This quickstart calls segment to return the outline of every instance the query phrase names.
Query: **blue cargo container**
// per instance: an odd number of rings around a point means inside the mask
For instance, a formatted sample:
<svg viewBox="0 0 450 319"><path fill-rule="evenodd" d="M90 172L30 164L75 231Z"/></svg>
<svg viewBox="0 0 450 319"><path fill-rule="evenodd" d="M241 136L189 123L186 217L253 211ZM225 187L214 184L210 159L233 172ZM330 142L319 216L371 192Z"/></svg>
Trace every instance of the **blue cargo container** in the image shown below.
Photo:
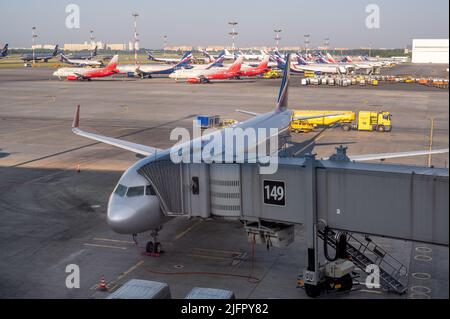
<svg viewBox="0 0 450 319"><path fill-rule="evenodd" d="M216 115L212 116L204 115L198 115L197 118L197 123L202 129L216 127L220 125L220 116Z"/></svg>

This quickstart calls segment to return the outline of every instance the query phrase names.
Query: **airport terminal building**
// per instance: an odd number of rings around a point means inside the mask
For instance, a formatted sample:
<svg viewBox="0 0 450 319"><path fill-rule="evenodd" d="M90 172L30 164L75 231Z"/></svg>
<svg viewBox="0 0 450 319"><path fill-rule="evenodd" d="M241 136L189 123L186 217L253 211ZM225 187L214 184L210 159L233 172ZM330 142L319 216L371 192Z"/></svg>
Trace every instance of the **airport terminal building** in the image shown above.
<svg viewBox="0 0 450 319"><path fill-rule="evenodd" d="M445 64L449 64L449 39L414 39L412 46L412 63L426 63Z"/></svg>

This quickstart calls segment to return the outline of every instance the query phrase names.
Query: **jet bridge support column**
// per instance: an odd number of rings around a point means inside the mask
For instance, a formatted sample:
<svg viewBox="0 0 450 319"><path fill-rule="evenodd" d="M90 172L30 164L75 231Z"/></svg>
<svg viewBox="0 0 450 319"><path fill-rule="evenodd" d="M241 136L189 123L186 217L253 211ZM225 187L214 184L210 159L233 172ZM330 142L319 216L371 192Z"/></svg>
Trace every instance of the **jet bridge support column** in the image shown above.
<svg viewBox="0 0 450 319"><path fill-rule="evenodd" d="M310 154L305 156L305 165L306 169L305 180L305 197L306 201L305 210L305 217L306 239L308 251L308 264L307 268L304 272L305 289L307 294L312 297L314 297L320 294L320 290L317 285L320 277L319 273L318 254L317 218L317 198L316 175L316 165L315 154Z"/></svg>

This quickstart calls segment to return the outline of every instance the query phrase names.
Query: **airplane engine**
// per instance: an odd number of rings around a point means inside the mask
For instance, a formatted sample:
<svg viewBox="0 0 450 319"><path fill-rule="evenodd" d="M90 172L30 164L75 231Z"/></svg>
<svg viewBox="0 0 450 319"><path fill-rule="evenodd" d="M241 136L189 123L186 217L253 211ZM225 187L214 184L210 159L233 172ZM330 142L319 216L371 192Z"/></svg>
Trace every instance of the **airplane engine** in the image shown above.
<svg viewBox="0 0 450 319"><path fill-rule="evenodd" d="M66 79L70 81L74 81L78 80L78 77L76 76L70 75L69 77L68 75Z"/></svg>
<svg viewBox="0 0 450 319"><path fill-rule="evenodd" d="M187 83L192 84L200 84L201 82L202 81L198 78L189 78L187 81Z"/></svg>

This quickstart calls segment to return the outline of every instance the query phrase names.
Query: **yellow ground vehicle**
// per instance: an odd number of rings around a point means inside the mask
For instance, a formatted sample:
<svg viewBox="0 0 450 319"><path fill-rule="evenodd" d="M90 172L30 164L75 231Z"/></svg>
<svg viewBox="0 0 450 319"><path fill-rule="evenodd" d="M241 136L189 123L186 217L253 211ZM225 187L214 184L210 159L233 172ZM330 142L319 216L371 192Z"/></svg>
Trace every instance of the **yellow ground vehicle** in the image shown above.
<svg viewBox="0 0 450 319"><path fill-rule="evenodd" d="M239 122L233 119L226 119L222 121L221 122L219 127L222 128L232 127L231 126L236 124Z"/></svg>
<svg viewBox="0 0 450 319"><path fill-rule="evenodd" d="M314 119L307 120L303 120L292 121L291 126L291 131L297 132L308 132L312 131L315 127L324 127L333 125L337 123L353 123L356 118L355 112L349 111L335 111L311 110L304 110L300 111L294 111L294 117L300 117L328 115L340 113L336 116L330 117L322 117Z"/></svg>
<svg viewBox="0 0 450 319"><path fill-rule="evenodd" d="M332 117L320 117L315 119L305 120L297 120L291 122L291 131L298 133L301 132L309 132L313 130L317 127L328 127L338 123L344 131L356 130L363 131L369 131L388 132L392 130L391 119L391 115L389 112L381 111L379 112L363 111L356 113L352 111L340 111L332 110L334 111L322 110L307 110L303 111L294 111L294 117L299 117L327 115L335 114L339 113L340 114Z"/></svg>
<svg viewBox="0 0 450 319"><path fill-rule="evenodd" d="M265 73L263 77L267 79L272 79L281 78L282 76L282 74L280 70L275 70L273 69Z"/></svg>
<svg viewBox="0 0 450 319"><path fill-rule="evenodd" d="M369 131L386 132L390 132L392 128L391 119L391 113L383 111L376 112L366 111L359 111L358 114L357 121L352 123L343 123L341 127L345 131L349 131L353 129L360 131Z"/></svg>

